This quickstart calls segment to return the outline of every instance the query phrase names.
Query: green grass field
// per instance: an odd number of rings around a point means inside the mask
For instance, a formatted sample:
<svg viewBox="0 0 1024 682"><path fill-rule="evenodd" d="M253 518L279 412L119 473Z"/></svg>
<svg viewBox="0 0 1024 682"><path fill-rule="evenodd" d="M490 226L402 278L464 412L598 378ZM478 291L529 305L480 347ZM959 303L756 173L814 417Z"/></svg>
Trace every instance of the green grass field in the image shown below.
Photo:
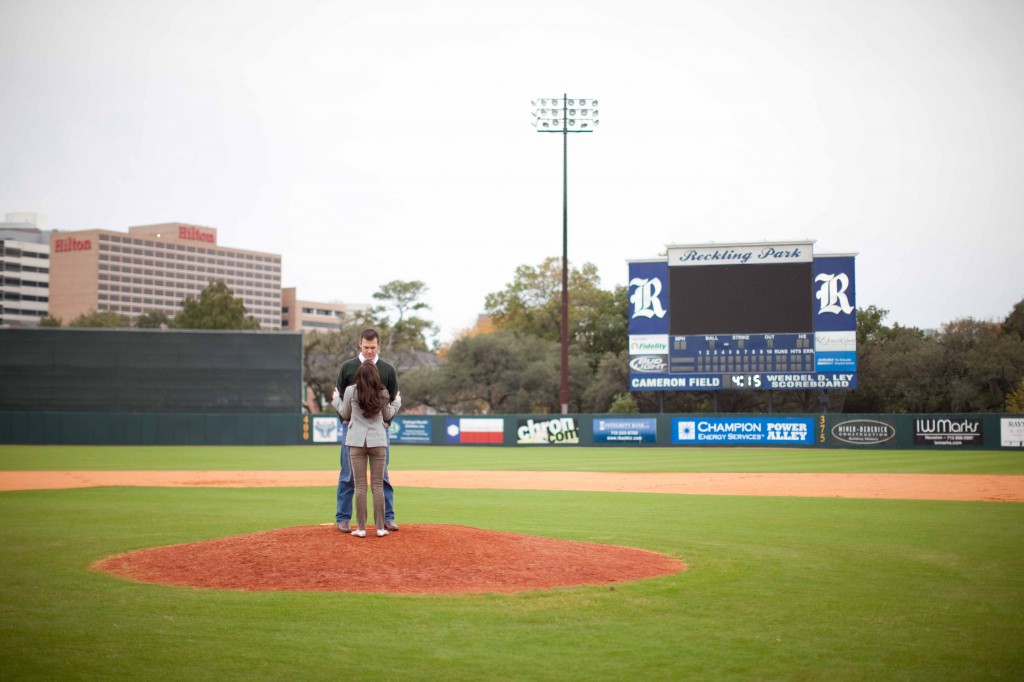
<svg viewBox="0 0 1024 682"><path fill-rule="evenodd" d="M654 472L759 472L928 473L1024 475L1024 451L829 450L788 448L524 447L519 448L471 446L446 447L397 445L392 448L390 468L398 470L488 470ZM324 470L338 467L338 447L332 446L251 447L231 446L6 446L0 446L0 470Z"/></svg>
<svg viewBox="0 0 1024 682"><path fill-rule="evenodd" d="M463 524L482 528L644 548L676 556L690 565L682 574L608 587L579 587L505 595L446 597L216 591L132 583L88 569L98 558L135 549L332 520L333 488L228 489L99 488L0 493L0 679L449 679L453 680L790 679L1023 679L1024 667L1024 508L1022 504L401 488L395 495L399 522ZM1024 474L1020 452L921 452L783 450L415 448L395 446L391 460L394 469L520 469L610 471L818 471ZM4 470L109 469L332 469L338 456L335 447L255 448L118 448L2 446L0 476Z"/></svg>

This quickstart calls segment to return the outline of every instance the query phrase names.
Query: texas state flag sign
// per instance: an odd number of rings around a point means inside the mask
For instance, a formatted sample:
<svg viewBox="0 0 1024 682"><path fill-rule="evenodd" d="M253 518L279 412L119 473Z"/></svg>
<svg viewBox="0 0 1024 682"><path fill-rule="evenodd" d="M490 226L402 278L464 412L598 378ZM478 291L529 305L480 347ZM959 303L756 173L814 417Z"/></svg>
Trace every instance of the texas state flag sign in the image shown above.
<svg viewBox="0 0 1024 682"><path fill-rule="evenodd" d="M504 418L449 418L446 422L446 442L453 444L502 444L504 433Z"/></svg>

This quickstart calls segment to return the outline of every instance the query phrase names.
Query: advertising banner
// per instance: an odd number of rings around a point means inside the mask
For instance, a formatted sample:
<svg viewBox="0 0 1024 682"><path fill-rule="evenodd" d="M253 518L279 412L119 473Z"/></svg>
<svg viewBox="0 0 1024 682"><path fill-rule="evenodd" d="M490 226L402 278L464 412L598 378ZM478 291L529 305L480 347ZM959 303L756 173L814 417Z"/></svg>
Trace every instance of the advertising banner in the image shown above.
<svg viewBox="0 0 1024 682"><path fill-rule="evenodd" d="M536 421L534 419L518 420L516 435L516 444L533 444L548 445L579 444L579 431L574 417L564 416L546 420Z"/></svg>
<svg viewBox="0 0 1024 682"><path fill-rule="evenodd" d="M1024 447L1024 418L1020 417L1014 418L1001 418L1001 437L1000 441L1002 447L1020 448Z"/></svg>
<svg viewBox="0 0 1024 682"><path fill-rule="evenodd" d="M890 419L879 420L875 419L850 419L834 424L831 431L832 438L845 445L862 446L875 446L885 444L894 445L897 431L894 421Z"/></svg>
<svg viewBox="0 0 1024 682"><path fill-rule="evenodd" d="M668 335L647 334L645 335L630 335L628 341L629 352L630 356L643 356L656 355L665 356L669 351L669 339Z"/></svg>
<svg viewBox="0 0 1024 682"><path fill-rule="evenodd" d="M856 368L856 331L839 331L837 332L815 332L814 337L815 359L815 368L817 372L853 372Z"/></svg>
<svg viewBox="0 0 1024 682"><path fill-rule="evenodd" d="M774 444L811 445L814 441L814 418L750 417L748 418L678 418L672 420L672 443L685 445L690 444L722 444L741 445Z"/></svg>
<svg viewBox="0 0 1024 682"><path fill-rule="evenodd" d="M981 447L983 443L983 425L981 419L975 418L962 418L922 417L914 420L914 445L921 446L961 447Z"/></svg>
<svg viewBox="0 0 1024 682"><path fill-rule="evenodd" d="M653 418L646 418L634 417L632 418L593 418L593 440L595 444L605 443L618 444L656 444L657 426L657 420Z"/></svg>
<svg viewBox="0 0 1024 682"><path fill-rule="evenodd" d="M504 418L447 418L446 423L446 443L455 444L503 444Z"/></svg>
<svg viewBox="0 0 1024 682"><path fill-rule="evenodd" d="M423 444L430 444L432 435L431 421L427 418L397 417L391 423L388 431L390 443Z"/></svg>
<svg viewBox="0 0 1024 682"><path fill-rule="evenodd" d="M343 442L344 432L340 419L336 416L315 416L312 418L313 426L313 443L338 443Z"/></svg>

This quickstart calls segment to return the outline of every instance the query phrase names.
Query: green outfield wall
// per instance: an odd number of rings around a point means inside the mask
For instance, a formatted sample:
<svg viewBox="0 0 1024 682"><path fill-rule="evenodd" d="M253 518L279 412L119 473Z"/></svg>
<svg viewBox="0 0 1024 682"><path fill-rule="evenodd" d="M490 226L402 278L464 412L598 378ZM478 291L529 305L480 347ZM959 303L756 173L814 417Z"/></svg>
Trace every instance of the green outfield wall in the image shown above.
<svg viewBox="0 0 1024 682"><path fill-rule="evenodd" d="M425 416L399 415L390 426L391 442L424 445L571 446L750 447L772 447L914 449L1021 449L1024 445L1024 418L1020 415L986 414L891 415L856 414L690 415L683 414L633 415L587 414L563 415L519 415L491 416ZM339 420L329 414L303 417L303 443L337 443L343 436Z"/></svg>
<svg viewBox="0 0 1024 682"><path fill-rule="evenodd" d="M0 443L35 444L294 444L301 441L303 348L301 334L279 332L179 330L33 328L29 329L0 329Z"/></svg>
<svg viewBox="0 0 1024 682"><path fill-rule="evenodd" d="M150 445L290 445L301 441L299 418L293 414L176 414L154 413L100 413L0 412L0 444Z"/></svg>
<svg viewBox="0 0 1024 682"><path fill-rule="evenodd" d="M902 415L857 414L715 415L700 414L620 415L594 414L556 415L518 415L492 416L397 416L390 429L392 443L457 447L461 445L528 446L791 447L860 449L1024 449L1024 415L988 414ZM267 445L340 443L343 428L336 416L281 414L215 414L23 412L0 412L0 444L214 445Z"/></svg>

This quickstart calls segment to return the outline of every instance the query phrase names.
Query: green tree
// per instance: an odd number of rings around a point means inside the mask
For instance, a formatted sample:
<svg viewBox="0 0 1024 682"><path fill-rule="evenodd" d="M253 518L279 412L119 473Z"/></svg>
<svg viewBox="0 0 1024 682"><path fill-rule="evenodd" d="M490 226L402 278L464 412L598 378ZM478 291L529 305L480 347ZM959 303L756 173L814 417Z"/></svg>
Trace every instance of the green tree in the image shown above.
<svg viewBox="0 0 1024 682"><path fill-rule="evenodd" d="M52 316L48 315L42 318L41 318L38 324L39 327L48 328L58 328L62 326L62 320Z"/></svg>
<svg viewBox="0 0 1024 682"><path fill-rule="evenodd" d="M402 376L403 399L407 394L417 402L443 413L488 413L553 412L558 410L559 348L557 343L534 336L517 334L509 331L498 331L493 333L460 338L447 349L445 365L413 370Z"/></svg>
<svg viewBox="0 0 1024 682"><path fill-rule="evenodd" d="M226 284L220 281L211 281L202 291L197 299L190 297L182 300L182 309L173 319L173 327L185 329L223 329L246 330L259 328L259 323L254 317L246 315L244 304L240 298L236 298Z"/></svg>
<svg viewBox="0 0 1024 682"><path fill-rule="evenodd" d="M612 402L607 412L615 414L624 414L639 413L639 408L637 402L633 395L627 392L618 394Z"/></svg>
<svg viewBox="0 0 1024 682"><path fill-rule="evenodd" d="M168 328L172 325L172 320L164 311L155 309L141 314L135 321L135 328L153 329Z"/></svg>
<svg viewBox="0 0 1024 682"><path fill-rule="evenodd" d="M870 307L858 312L858 388L846 395L845 410L851 412L921 412L983 412L1005 410L1010 394L1024 375L1024 341L1013 329L1013 313L1001 324L965 318L946 324L937 336L931 337L916 328L883 324L887 311Z"/></svg>
<svg viewBox="0 0 1024 682"><path fill-rule="evenodd" d="M513 282L500 292L488 294L485 298L485 311L492 319L497 328L549 340L560 340L560 307L561 267L559 258L548 258L539 266L522 265L516 268ZM570 281L573 274L570 269ZM570 298L572 289L570 285Z"/></svg>
<svg viewBox="0 0 1024 682"><path fill-rule="evenodd" d="M857 360L858 388L846 395L845 410L852 412L908 412L908 404L914 404L916 411L928 412L936 409L941 402L941 348L918 328L885 325L884 321L889 311L872 306L857 311Z"/></svg>
<svg viewBox="0 0 1024 682"><path fill-rule="evenodd" d="M599 413L609 411L611 406L617 402L625 391L628 396L629 381L628 352L624 350L618 353L605 353L598 362L596 369L590 377L583 392L582 399L582 411ZM636 411L640 411L637 401L634 397L633 405L637 407Z"/></svg>
<svg viewBox="0 0 1024 682"><path fill-rule="evenodd" d="M575 318L573 313L574 305L570 305L570 322L575 324L573 338L580 349L589 355L616 354L626 351L628 347L628 324L629 314L628 287L624 285L617 285L610 291L597 288L588 292L586 296L579 296L579 307L575 308Z"/></svg>
<svg viewBox="0 0 1024 682"><path fill-rule="evenodd" d="M1014 306L1014 307L1002 324L1002 329L1003 333L1016 335L1019 339L1024 339L1024 298Z"/></svg>
<svg viewBox="0 0 1024 682"><path fill-rule="evenodd" d="M892 331L883 324L890 311L871 305L866 308L859 308L856 312L856 340L858 348L864 347L870 342L883 339Z"/></svg>
<svg viewBox="0 0 1024 682"><path fill-rule="evenodd" d="M497 328L550 340L561 341L561 258L549 257L538 266L521 266L516 269L514 279L504 290L486 295L485 310L492 318ZM600 280L596 266L587 262L579 269L569 267L569 344L591 356L594 367L605 352L618 353L626 348L628 341L628 288L621 285L608 292L600 288Z"/></svg>
<svg viewBox="0 0 1024 682"><path fill-rule="evenodd" d="M941 409L957 412L1001 411L1005 409L1008 394L1012 392L1024 374L1024 341L1014 333L1004 334L1002 324L965 318L950 323L944 327L939 337L939 342L944 352L944 375L947 399Z"/></svg>
<svg viewBox="0 0 1024 682"><path fill-rule="evenodd" d="M407 281L394 280L383 285L373 295L373 299L384 302L382 306L376 306L367 312L367 317L376 322L376 327L382 338L382 354L392 357L397 354L413 351L436 351L438 347L436 336L439 330L436 324L414 313L431 309L429 304L421 300L429 288L421 281Z"/></svg>
<svg viewBox="0 0 1024 682"><path fill-rule="evenodd" d="M316 330L303 335L303 374L305 385L311 389L318 404L325 404L331 401L341 364L355 354L359 332L327 331Z"/></svg>
<svg viewBox="0 0 1024 682"><path fill-rule="evenodd" d="M92 310L73 319L68 326L78 328L128 328L132 327L131 320L128 316L110 311L98 311Z"/></svg>
<svg viewBox="0 0 1024 682"><path fill-rule="evenodd" d="M1014 390L1007 396L1006 407L1006 412L1017 414L1024 414L1024 379L1021 379Z"/></svg>
<svg viewBox="0 0 1024 682"><path fill-rule="evenodd" d="M890 338L886 340L879 368L882 375L882 384L886 389L882 411L896 413L917 412L925 413L942 410L946 388L942 372L943 354L941 346L932 338L926 336L920 329L895 325L892 330Z"/></svg>

